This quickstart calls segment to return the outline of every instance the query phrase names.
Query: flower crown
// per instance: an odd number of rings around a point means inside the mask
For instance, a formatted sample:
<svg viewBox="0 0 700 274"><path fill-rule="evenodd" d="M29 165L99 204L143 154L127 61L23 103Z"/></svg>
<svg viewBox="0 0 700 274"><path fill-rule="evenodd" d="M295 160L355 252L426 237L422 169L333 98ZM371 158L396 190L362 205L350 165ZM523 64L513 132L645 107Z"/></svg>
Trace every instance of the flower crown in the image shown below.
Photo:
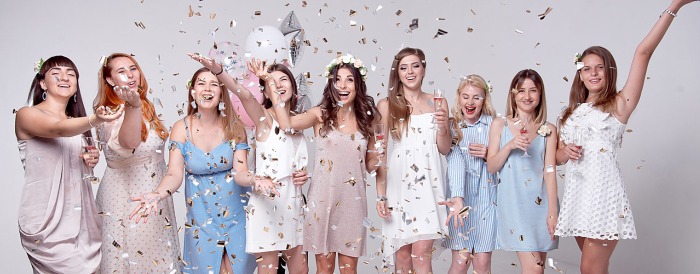
<svg viewBox="0 0 700 274"><path fill-rule="evenodd" d="M576 65L576 69L578 70L582 68L584 65L584 64L581 60L581 54L577 53L576 52L574 59L574 64Z"/></svg>
<svg viewBox="0 0 700 274"><path fill-rule="evenodd" d="M338 65L343 63L350 64L354 67L358 69L362 77L362 81L366 81L367 73L368 71L361 60L356 58L349 54L345 54L345 55L335 58L326 66L326 70L323 75L325 78L329 77L332 70Z"/></svg>
<svg viewBox="0 0 700 274"><path fill-rule="evenodd" d="M45 61L43 58L41 58L36 62L34 64L34 68L33 68L35 73L39 73L41 70Z"/></svg>

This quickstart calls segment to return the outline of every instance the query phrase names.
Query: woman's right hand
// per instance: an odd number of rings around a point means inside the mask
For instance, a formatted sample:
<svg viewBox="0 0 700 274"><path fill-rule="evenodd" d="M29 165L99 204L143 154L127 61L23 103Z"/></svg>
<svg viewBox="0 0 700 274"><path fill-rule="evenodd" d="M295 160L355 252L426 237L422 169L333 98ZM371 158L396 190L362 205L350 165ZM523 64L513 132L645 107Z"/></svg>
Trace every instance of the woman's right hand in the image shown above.
<svg viewBox="0 0 700 274"><path fill-rule="evenodd" d="M133 219L136 215L136 224L143 218L145 223L147 223L149 214L157 214L158 210L158 203L161 199L158 192L152 192L144 193L137 196L132 196L131 200L138 203L137 207L133 210L128 219Z"/></svg>
<svg viewBox="0 0 700 274"><path fill-rule="evenodd" d="M118 119L123 114L124 110L124 104L120 104L115 111L110 110L108 112L105 106L100 106L95 110L95 114L97 122L100 123L105 122L109 122Z"/></svg>
<svg viewBox="0 0 700 274"><path fill-rule="evenodd" d="M389 208L388 209L387 201L385 200L378 200L376 204L376 206L377 212L380 218L387 219L391 217L391 212Z"/></svg>
<svg viewBox="0 0 700 274"><path fill-rule="evenodd" d="M277 190L276 188L277 184L273 182L270 178L261 178L256 176L253 181L253 185L254 191L263 195L273 200L276 196L280 196L280 194Z"/></svg>
<svg viewBox="0 0 700 274"><path fill-rule="evenodd" d="M129 105L136 108L141 106L142 103L141 100L139 92L136 90L132 90L124 87L120 87L116 86L114 89L115 94L123 101L127 103Z"/></svg>
<svg viewBox="0 0 700 274"><path fill-rule="evenodd" d="M581 148L577 148L575 144L567 144L562 148L560 148L563 152L567 160L579 160L581 156L582 158L583 149Z"/></svg>
<svg viewBox="0 0 700 274"><path fill-rule="evenodd" d="M249 71L255 74L258 78L267 82L269 79L269 74L267 71L268 66L266 66L264 61L253 58L251 60L247 61L247 67Z"/></svg>
<svg viewBox="0 0 700 274"><path fill-rule="evenodd" d="M223 67L220 65L216 63L216 60L201 55L197 53L188 53L186 54L194 60L198 62L215 74L222 71Z"/></svg>
<svg viewBox="0 0 700 274"><path fill-rule="evenodd" d="M530 143L527 138L526 136L520 135L519 136L515 136L509 143L508 147L512 149L511 150L515 149L519 149L525 151L526 151Z"/></svg>

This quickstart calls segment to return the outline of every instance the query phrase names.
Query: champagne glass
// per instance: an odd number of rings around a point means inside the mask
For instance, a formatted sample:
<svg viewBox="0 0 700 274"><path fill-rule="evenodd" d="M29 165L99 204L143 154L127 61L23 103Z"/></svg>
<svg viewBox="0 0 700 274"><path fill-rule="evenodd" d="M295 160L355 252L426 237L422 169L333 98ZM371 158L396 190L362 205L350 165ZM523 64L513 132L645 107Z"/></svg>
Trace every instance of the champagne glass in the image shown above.
<svg viewBox="0 0 700 274"><path fill-rule="evenodd" d="M583 133L581 130L577 130L574 137L574 143L575 147L581 151L581 156L583 153L582 149L583 137ZM576 160L577 164L581 159L580 158Z"/></svg>
<svg viewBox="0 0 700 274"><path fill-rule="evenodd" d="M472 137L472 135L467 133L466 135L465 133L467 140L467 154L468 152L470 158L468 170L469 173L477 177L481 177L475 168L477 157L472 155L469 148L471 144L478 144L472 140L476 137Z"/></svg>
<svg viewBox="0 0 700 274"><path fill-rule="evenodd" d="M96 150L96 147L94 141L92 137L84 137L80 140L82 141L81 146L81 157L83 160L91 154L88 153L92 150ZM83 175L83 180L87 180L95 184L99 182L99 178L95 176L94 177L93 169L89 167L88 167L86 171Z"/></svg>
<svg viewBox="0 0 700 274"><path fill-rule="evenodd" d="M383 151L383 144L385 137L384 124L379 123L374 125L375 143L375 149L378 153L382 153ZM380 157L378 163L374 166L378 167L382 165L382 160Z"/></svg>
<svg viewBox="0 0 700 274"><path fill-rule="evenodd" d="M521 118L521 122L522 128L521 127L520 132L521 136L523 136L527 138L528 131L526 127L528 123L528 120L525 118ZM524 154L520 157L525 158L532 157L528 154L527 149L524 149Z"/></svg>
<svg viewBox="0 0 700 274"><path fill-rule="evenodd" d="M442 102L444 98L444 92L440 89L436 89L435 88L434 93L433 101L435 109L435 114L441 108ZM433 117L433 123L435 124L438 122L437 121L434 114ZM439 133L439 126L437 129Z"/></svg>

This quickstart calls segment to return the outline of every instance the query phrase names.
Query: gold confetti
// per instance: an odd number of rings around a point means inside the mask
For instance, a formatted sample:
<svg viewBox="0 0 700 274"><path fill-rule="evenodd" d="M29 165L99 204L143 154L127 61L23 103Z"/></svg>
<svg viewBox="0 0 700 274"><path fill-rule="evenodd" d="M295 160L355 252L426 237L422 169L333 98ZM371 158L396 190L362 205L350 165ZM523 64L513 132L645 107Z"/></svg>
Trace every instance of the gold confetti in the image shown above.
<svg viewBox="0 0 700 274"><path fill-rule="evenodd" d="M142 29L145 29L146 28L144 24L142 23L144 22L134 22L134 24L138 27Z"/></svg>
<svg viewBox="0 0 700 274"><path fill-rule="evenodd" d="M552 8L551 7L547 7L547 9L543 13L538 15L539 19L541 20L545 19L546 15L548 15L552 10Z"/></svg>
<svg viewBox="0 0 700 274"><path fill-rule="evenodd" d="M434 37L432 38L435 39L439 37L439 36L446 35L448 32L444 30L440 29L438 29L438 30Z"/></svg>
<svg viewBox="0 0 700 274"><path fill-rule="evenodd" d="M467 31L469 33L471 33L475 30L473 28L469 27L468 26Z"/></svg>
<svg viewBox="0 0 700 274"><path fill-rule="evenodd" d="M403 13L402 12L401 10L397 10L395 14L398 16L399 16Z"/></svg>
<svg viewBox="0 0 700 274"><path fill-rule="evenodd" d="M568 82L569 80L565 75L563 78L564 81Z"/></svg>
<svg viewBox="0 0 700 274"><path fill-rule="evenodd" d="M255 11L254 15L256 16L260 16L261 15L261 11Z"/></svg>
<svg viewBox="0 0 700 274"><path fill-rule="evenodd" d="M541 197L538 196L536 199L535 203L538 205L541 205L542 200Z"/></svg>

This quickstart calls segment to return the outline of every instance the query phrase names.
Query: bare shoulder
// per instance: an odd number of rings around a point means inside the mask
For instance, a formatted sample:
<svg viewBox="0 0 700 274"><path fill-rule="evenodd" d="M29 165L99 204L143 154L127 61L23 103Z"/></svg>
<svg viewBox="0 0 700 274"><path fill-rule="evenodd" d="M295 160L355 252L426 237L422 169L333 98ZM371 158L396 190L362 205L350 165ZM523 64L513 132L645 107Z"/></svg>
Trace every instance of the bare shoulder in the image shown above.
<svg viewBox="0 0 700 274"><path fill-rule="evenodd" d="M173 126L171 130L170 137L171 140L183 143L186 141L186 130L187 130L185 125L184 120L178 120Z"/></svg>

